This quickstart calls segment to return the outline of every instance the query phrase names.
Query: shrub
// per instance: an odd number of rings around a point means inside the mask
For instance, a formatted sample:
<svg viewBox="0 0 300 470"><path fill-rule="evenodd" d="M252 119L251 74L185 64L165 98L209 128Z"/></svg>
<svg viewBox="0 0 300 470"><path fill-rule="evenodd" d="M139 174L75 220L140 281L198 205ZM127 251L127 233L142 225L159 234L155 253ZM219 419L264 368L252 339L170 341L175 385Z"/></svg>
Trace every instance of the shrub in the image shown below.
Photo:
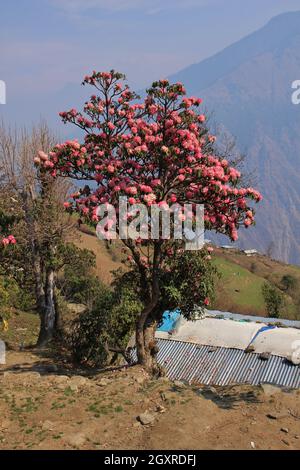
<svg viewBox="0 0 300 470"><path fill-rule="evenodd" d="M141 310L142 305L133 289L129 288L126 281L126 277L121 276L119 280L114 284L114 288L109 288L101 284L92 308L81 314L73 322L71 326L71 331L67 339L67 344L75 361L93 366L104 366L112 362L117 358L118 351L125 355L125 350L129 340L134 330L136 319Z"/></svg>
<svg viewBox="0 0 300 470"><path fill-rule="evenodd" d="M284 303L284 298L282 294L275 286L271 285L268 283L264 283L262 287L262 292L264 299L266 307L267 313L269 317L278 318L280 317L280 310Z"/></svg>
<svg viewBox="0 0 300 470"><path fill-rule="evenodd" d="M284 290L287 291L292 291L296 289L297 285L297 280L294 276L290 275L284 275L281 280L281 285L282 285Z"/></svg>

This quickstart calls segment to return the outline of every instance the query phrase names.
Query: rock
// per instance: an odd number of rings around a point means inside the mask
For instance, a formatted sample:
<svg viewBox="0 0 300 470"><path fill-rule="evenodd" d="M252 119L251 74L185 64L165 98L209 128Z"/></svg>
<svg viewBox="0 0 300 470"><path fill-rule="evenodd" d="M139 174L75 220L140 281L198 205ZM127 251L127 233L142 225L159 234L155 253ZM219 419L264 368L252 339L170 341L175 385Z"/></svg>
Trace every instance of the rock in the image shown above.
<svg viewBox="0 0 300 470"><path fill-rule="evenodd" d="M29 380L39 380L41 377L40 373L35 371L31 372L22 373L22 377Z"/></svg>
<svg viewBox="0 0 300 470"><path fill-rule="evenodd" d="M209 353L211 353L217 351L218 348L216 346L212 346L206 351Z"/></svg>
<svg viewBox="0 0 300 470"><path fill-rule="evenodd" d="M186 385L184 383L178 380L174 380L176 381L173 381L174 386L178 388L182 388Z"/></svg>
<svg viewBox="0 0 300 470"><path fill-rule="evenodd" d="M156 410L156 412L162 413L166 412L166 408L165 407L161 405L157 405Z"/></svg>
<svg viewBox="0 0 300 470"><path fill-rule="evenodd" d="M84 434L82 433L78 433L66 437L66 442L72 446L73 447L79 448L83 446L85 444L86 440L86 438Z"/></svg>
<svg viewBox="0 0 300 470"><path fill-rule="evenodd" d="M138 416L138 418L142 425L147 425L151 424L155 421L155 417L150 413L146 411L147 412L145 412Z"/></svg>
<svg viewBox="0 0 300 470"><path fill-rule="evenodd" d="M13 378L14 383L22 384L22 385L26 387L30 387L32 385L37 383L41 378L40 374L38 372L34 372L30 371L30 372L15 373L5 372L3 377L5 381L9 381Z"/></svg>
<svg viewBox="0 0 300 470"><path fill-rule="evenodd" d="M176 398L178 398L176 394L176 392L171 392L165 391L167 392L161 392L160 395L162 400L167 402L172 400L176 400Z"/></svg>
<svg viewBox="0 0 300 470"><path fill-rule="evenodd" d="M285 445L290 446L290 445L289 441L285 440L286 439L282 439L282 441Z"/></svg>
<svg viewBox="0 0 300 470"><path fill-rule="evenodd" d="M59 389L64 389L68 386L69 382L69 378L68 376L60 375L62 376L58 376L54 377L54 385Z"/></svg>
<svg viewBox="0 0 300 470"><path fill-rule="evenodd" d="M136 376L134 380L135 380L135 382L141 385L144 384L147 379L147 377L143 376Z"/></svg>
<svg viewBox="0 0 300 470"><path fill-rule="evenodd" d="M264 352L260 354L259 357L260 359L264 360L268 360L270 357L270 353L266 352Z"/></svg>
<svg viewBox="0 0 300 470"><path fill-rule="evenodd" d="M254 442L252 440L250 444L250 445L252 449L255 449L256 447Z"/></svg>
<svg viewBox="0 0 300 470"><path fill-rule="evenodd" d="M3 377L5 380L9 380L11 378L18 381L20 380L23 381L25 380L30 381L30 380L35 381L40 379L41 377L40 373L35 371L23 372L16 372L6 371L3 373Z"/></svg>
<svg viewBox="0 0 300 470"><path fill-rule="evenodd" d="M270 396L277 394L282 393L282 388L278 386L266 383L262 384L261 383L261 387L265 395Z"/></svg>
<svg viewBox="0 0 300 470"><path fill-rule="evenodd" d="M2 376L4 379L8 379L14 376L15 376L17 375L13 372L7 371L5 371Z"/></svg>
<svg viewBox="0 0 300 470"><path fill-rule="evenodd" d="M2 419L0 423L0 429L3 430L8 429L11 423L12 422L7 419L2 420L4 419Z"/></svg>
<svg viewBox="0 0 300 470"><path fill-rule="evenodd" d="M285 433L289 433L289 429L288 428L284 428L284 427L280 429L281 431Z"/></svg>
<svg viewBox="0 0 300 470"><path fill-rule="evenodd" d="M77 385L73 383L72 382L69 386L70 390L74 392L78 392L79 390Z"/></svg>
<svg viewBox="0 0 300 470"><path fill-rule="evenodd" d="M96 384L99 386L104 387L108 385L109 385L110 381L105 378L100 378L102 379L97 380Z"/></svg>
<svg viewBox="0 0 300 470"><path fill-rule="evenodd" d="M56 425L52 422L49 420L47 420L42 423L42 430L45 431L53 431L55 429Z"/></svg>
<svg viewBox="0 0 300 470"><path fill-rule="evenodd" d="M81 376L72 376L70 380L70 385L72 384L77 386L78 387L86 386L91 384L90 380L85 378Z"/></svg>
<svg viewBox="0 0 300 470"><path fill-rule="evenodd" d="M280 412L282 413L272 412L265 415L270 419L275 420L287 417L288 415L289 417L288 413Z"/></svg>

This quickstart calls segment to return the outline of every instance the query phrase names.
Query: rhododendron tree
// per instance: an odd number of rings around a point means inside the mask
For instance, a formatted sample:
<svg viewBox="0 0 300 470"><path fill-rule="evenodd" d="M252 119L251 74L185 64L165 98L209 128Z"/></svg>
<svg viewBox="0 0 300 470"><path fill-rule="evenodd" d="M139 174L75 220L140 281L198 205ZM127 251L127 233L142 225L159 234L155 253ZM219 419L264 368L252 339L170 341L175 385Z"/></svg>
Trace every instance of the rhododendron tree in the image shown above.
<svg viewBox="0 0 300 470"><path fill-rule="evenodd" d="M143 202L149 210L154 205L168 211L173 204L190 204L189 218L195 222L196 206L203 203L205 228L228 235L231 240L237 240L239 226L249 227L254 224L253 204L261 199L259 192L252 188L240 187L240 172L214 151L216 138L207 129L205 116L201 108L201 99L187 96L182 83L170 84L168 80L155 81L142 101L124 82L125 78L122 74L112 71L97 73L85 77L83 84L94 86L95 92L85 104L82 112L74 109L60 114L64 123L72 123L85 132L84 141L72 140L59 144L48 154L40 151L34 162L54 177L62 176L88 182L85 187L70 197L64 206L69 210L75 210L95 225L100 219L96 208L101 204L109 204L117 208L120 196L127 196L130 207ZM162 314L161 308L167 274L180 265L176 260L187 256L184 252L184 242L168 240L159 237L150 239L122 240L129 252L128 262L133 263L139 274L139 285L143 294L144 309L137 320L136 337L137 353L139 362L150 369L155 363L155 348L154 332ZM205 287L205 272L203 276L189 281L194 285L195 298L190 289L186 317L191 317L194 305L205 307L210 302ZM115 224L118 232L118 220L108 220L106 230L109 238L109 229ZM201 255L202 263L208 263L210 255L204 250ZM186 267L200 254L191 253ZM181 214L181 222L186 217Z"/></svg>

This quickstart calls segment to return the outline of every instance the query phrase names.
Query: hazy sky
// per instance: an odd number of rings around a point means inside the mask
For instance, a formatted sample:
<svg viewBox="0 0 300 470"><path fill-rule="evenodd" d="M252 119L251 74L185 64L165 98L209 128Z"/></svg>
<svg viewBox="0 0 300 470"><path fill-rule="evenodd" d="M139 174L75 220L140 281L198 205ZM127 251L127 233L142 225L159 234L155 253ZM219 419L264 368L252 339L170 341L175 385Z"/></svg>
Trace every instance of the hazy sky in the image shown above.
<svg viewBox="0 0 300 470"><path fill-rule="evenodd" d="M200 61L265 24L270 18L284 11L300 10L300 0L252 0L248 3L244 0L8 0L0 0L1 29L0 34L0 80L5 80L7 87L7 106L0 106L0 115L5 111L16 110L16 103L22 103L25 98L40 103L39 113L46 115L45 105L47 96L66 90L69 83L79 84L84 75L94 69L103 70L113 68L126 73L131 84L140 88L155 79L169 75L192 63ZM34 120L37 106L27 110L30 119ZM20 109L20 115L24 115L24 109Z"/></svg>

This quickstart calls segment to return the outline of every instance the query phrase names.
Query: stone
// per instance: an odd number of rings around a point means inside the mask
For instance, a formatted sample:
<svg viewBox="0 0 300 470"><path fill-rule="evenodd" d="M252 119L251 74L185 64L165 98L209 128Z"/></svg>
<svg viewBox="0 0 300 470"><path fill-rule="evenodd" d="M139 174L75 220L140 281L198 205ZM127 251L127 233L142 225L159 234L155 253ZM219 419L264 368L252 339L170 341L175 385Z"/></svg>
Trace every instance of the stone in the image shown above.
<svg viewBox="0 0 300 470"><path fill-rule="evenodd" d="M281 428L281 432L288 433L289 433L289 429L287 428L283 428L285 427Z"/></svg>
<svg viewBox="0 0 300 470"><path fill-rule="evenodd" d="M265 395L270 396L277 394L282 393L282 388L278 386L266 383L262 384L261 383L261 387Z"/></svg>
<svg viewBox="0 0 300 470"><path fill-rule="evenodd" d="M159 413L163 413L166 412L166 408L165 407L161 405L157 405L156 408L156 410L155 411Z"/></svg>
<svg viewBox="0 0 300 470"><path fill-rule="evenodd" d="M173 381L174 386L178 388L182 388L186 385L184 383L178 380L174 380L176 381Z"/></svg>
<svg viewBox="0 0 300 470"><path fill-rule="evenodd" d="M280 412L282 413L272 412L265 415L270 419L275 420L287 417L288 415L288 413Z"/></svg>
<svg viewBox="0 0 300 470"><path fill-rule="evenodd" d="M85 385L90 385L90 383L89 379L87 379L81 376L72 376L70 380L70 385L72 384L77 386L78 387L87 386Z"/></svg>
<svg viewBox="0 0 300 470"><path fill-rule="evenodd" d="M160 395L162 400L167 402L173 400L177 399L176 392L172 392L164 391L166 392L161 392Z"/></svg>
<svg viewBox="0 0 300 470"><path fill-rule="evenodd" d="M52 421L48 420L47 420L42 423L42 430L47 431L52 431L54 430L56 426Z"/></svg>
<svg viewBox="0 0 300 470"><path fill-rule="evenodd" d="M255 449L256 447L254 442L252 440L250 444L250 445L252 449Z"/></svg>
<svg viewBox="0 0 300 470"><path fill-rule="evenodd" d="M286 439L282 439L282 441L286 446L290 446L290 445L289 441L285 440Z"/></svg>
<svg viewBox="0 0 300 470"><path fill-rule="evenodd" d="M33 371L34 372L30 372L22 373L22 377L29 380L36 380L41 378L41 376L39 372Z"/></svg>
<svg viewBox="0 0 300 470"><path fill-rule="evenodd" d="M82 447L85 443L87 439L83 433L79 433L71 435L70 435L66 437L66 442L73 447L78 448Z"/></svg>
<svg viewBox="0 0 300 470"><path fill-rule="evenodd" d="M8 419L4 419L4 420L2 419L0 423L0 429L4 430L9 428L9 427L11 423Z"/></svg>
<svg viewBox="0 0 300 470"><path fill-rule="evenodd" d="M67 386L69 382L69 377L67 376L62 375L60 376L56 376L54 379L54 384L57 388L61 389L65 389Z"/></svg>
<svg viewBox="0 0 300 470"><path fill-rule="evenodd" d="M97 380L96 384L99 386L104 387L108 385L109 385L110 381L105 378L100 378L102 379Z"/></svg>
<svg viewBox="0 0 300 470"><path fill-rule="evenodd" d="M151 424L155 421L155 417L150 413L146 411L147 412L145 412L138 416L138 418L142 425L147 425Z"/></svg>
<svg viewBox="0 0 300 470"><path fill-rule="evenodd" d="M135 382L141 385L144 384L147 379L147 377L143 376L139 376L135 377Z"/></svg>
<svg viewBox="0 0 300 470"><path fill-rule="evenodd" d="M260 359L264 360L268 360L270 357L270 353L266 352L264 352L260 354L259 357Z"/></svg>

